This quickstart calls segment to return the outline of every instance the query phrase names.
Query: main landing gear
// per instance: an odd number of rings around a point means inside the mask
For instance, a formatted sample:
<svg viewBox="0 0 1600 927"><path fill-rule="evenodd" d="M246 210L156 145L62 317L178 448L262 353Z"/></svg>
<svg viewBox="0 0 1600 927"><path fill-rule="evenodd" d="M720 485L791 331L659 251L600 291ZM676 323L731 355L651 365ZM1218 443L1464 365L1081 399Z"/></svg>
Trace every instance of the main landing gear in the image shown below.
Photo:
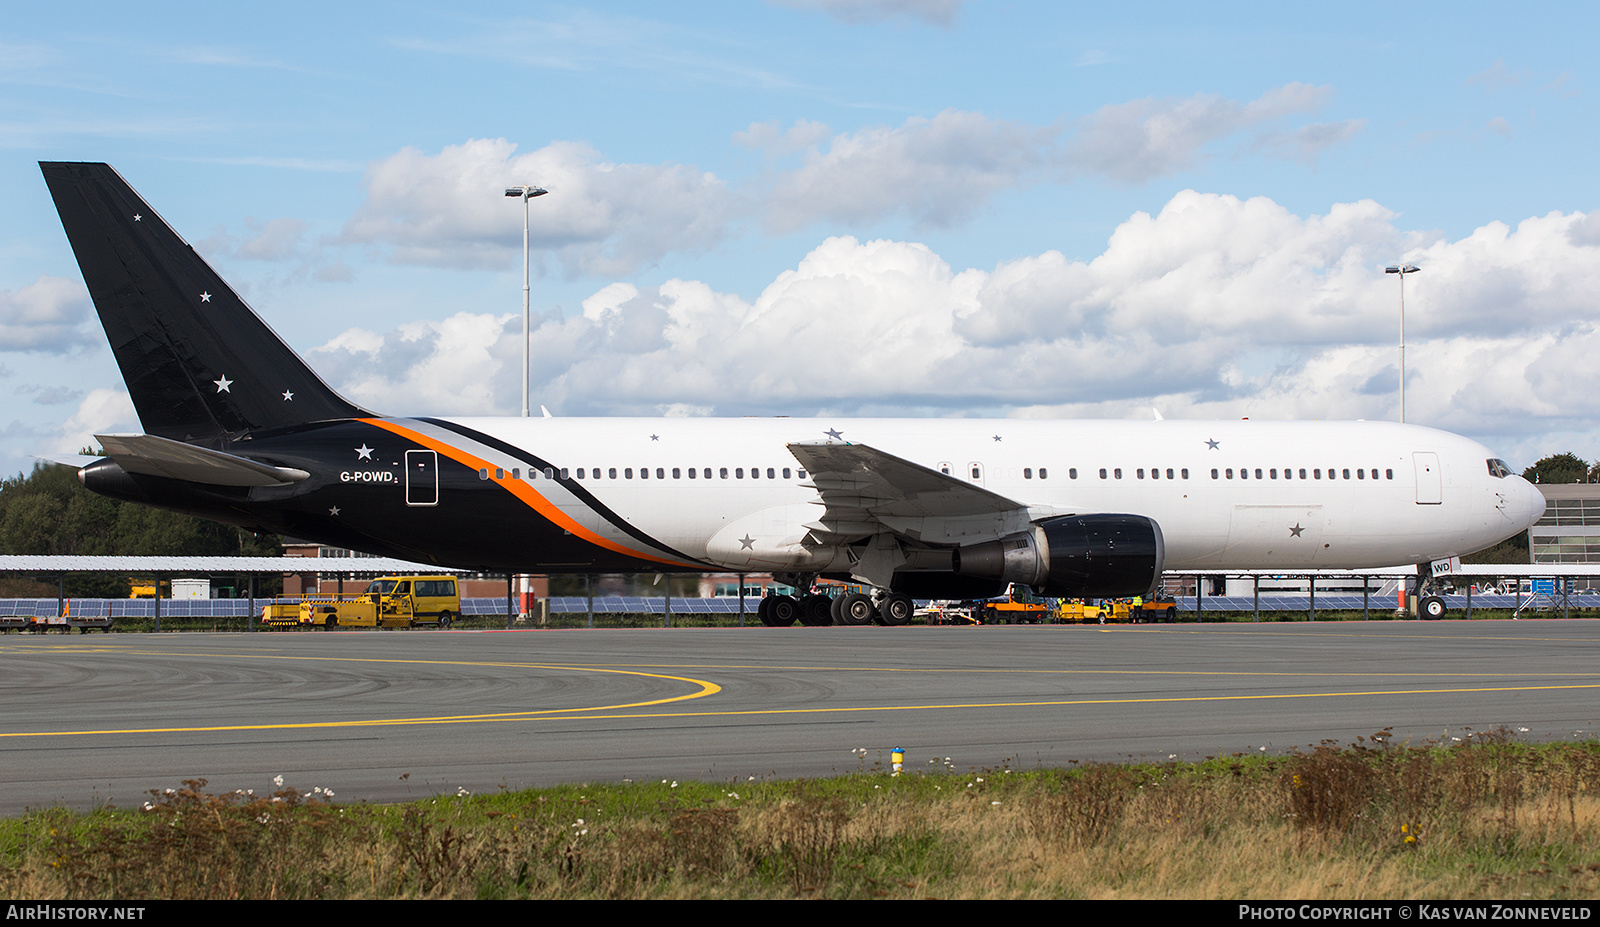
<svg viewBox="0 0 1600 927"><path fill-rule="evenodd" d="M815 576L801 576L796 584L797 590L804 590L800 596L779 595L761 598L757 617L767 627L788 627L798 622L806 627L837 626L861 626L872 624L887 626L903 626L910 623L914 610L913 600L907 595L876 590L874 594L850 593L835 597L810 590Z"/></svg>

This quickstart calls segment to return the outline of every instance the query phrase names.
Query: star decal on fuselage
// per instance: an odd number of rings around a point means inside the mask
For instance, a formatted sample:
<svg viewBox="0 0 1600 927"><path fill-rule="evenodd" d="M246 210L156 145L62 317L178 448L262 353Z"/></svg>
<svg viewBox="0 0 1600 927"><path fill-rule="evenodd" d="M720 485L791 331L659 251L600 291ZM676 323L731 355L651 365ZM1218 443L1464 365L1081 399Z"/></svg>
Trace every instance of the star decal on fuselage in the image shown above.
<svg viewBox="0 0 1600 927"><path fill-rule="evenodd" d="M363 445L354 449L358 455L358 459L365 460L370 460L374 449L367 447L363 442Z"/></svg>
<svg viewBox="0 0 1600 927"><path fill-rule="evenodd" d="M292 401L294 395L292 391L286 391L282 394L284 401Z"/></svg>
<svg viewBox="0 0 1600 927"><path fill-rule="evenodd" d="M1002 436L998 435L994 435L993 440L997 443L1002 442Z"/></svg>
<svg viewBox="0 0 1600 927"><path fill-rule="evenodd" d="M1291 537L1301 537L1301 534L1304 529L1298 522L1297 524L1289 529Z"/></svg>
<svg viewBox="0 0 1600 927"><path fill-rule="evenodd" d="M746 550L752 550L755 539L747 534L739 540L741 544L741 549Z"/></svg>
<svg viewBox="0 0 1600 927"><path fill-rule="evenodd" d="M340 513L340 508L337 506L332 506L330 509L330 516L338 516Z"/></svg>
<svg viewBox="0 0 1600 927"><path fill-rule="evenodd" d="M136 213L133 217L133 221L138 222L142 221L142 215Z"/></svg>
<svg viewBox="0 0 1600 927"><path fill-rule="evenodd" d="M652 442L659 442L659 434L651 434L649 437Z"/></svg>
<svg viewBox="0 0 1600 927"><path fill-rule="evenodd" d="M824 432L831 440L842 440L842 433L834 429L830 429Z"/></svg>
<svg viewBox="0 0 1600 927"><path fill-rule="evenodd" d="M231 392L230 387L234 381L229 380L224 373L218 380L212 381L217 388L218 393Z"/></svg>
<svg viewBox="0 0 1600 927"><path fill-rule="evenodd" d="M202 292L200 295L201 303L209 303L211 296L210 292Z"/></svg>
<svg viewBox="0 0 1600 927"><path fill-rule="evenodd" d="M1205 443L1208 445L1208 448L1214 450L1219 449L1219 442L1213 439L1207 439Z"/></svg>

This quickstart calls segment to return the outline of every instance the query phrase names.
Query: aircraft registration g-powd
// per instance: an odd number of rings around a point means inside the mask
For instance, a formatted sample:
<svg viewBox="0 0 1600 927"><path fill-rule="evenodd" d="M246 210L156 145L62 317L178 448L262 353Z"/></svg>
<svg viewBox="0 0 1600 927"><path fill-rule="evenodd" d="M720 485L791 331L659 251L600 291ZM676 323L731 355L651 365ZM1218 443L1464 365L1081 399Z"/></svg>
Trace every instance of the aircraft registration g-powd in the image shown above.
<svg viewBox="0 0 1600 927"><path fill-rule="evenodd" d="M980 419L387 417L359 408L328 387L110 166L100 163L40 164L145 433L97 435L105 455L79 469L82 485L103 495L381 555L494 572L772 572L802 595L763 598L760 615L767 624L905 624L915 597L978 598L1021 582L1050 597L1112 597L1150 594L1166 569L1354 569L1440 560L1490 546L1528 528L1545 510L1542 495L1477 442L1429 428L1385 422L1119 421ZM817 577L847 579L874 590L835 599L810 591Z"/></svg>

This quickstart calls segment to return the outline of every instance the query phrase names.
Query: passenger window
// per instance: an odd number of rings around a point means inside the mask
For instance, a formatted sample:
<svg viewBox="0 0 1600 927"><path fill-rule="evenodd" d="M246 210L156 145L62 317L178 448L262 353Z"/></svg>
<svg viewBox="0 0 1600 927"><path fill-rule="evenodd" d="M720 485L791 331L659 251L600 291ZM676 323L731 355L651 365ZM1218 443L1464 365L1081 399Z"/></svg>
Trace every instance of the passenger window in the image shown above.
<svg viewBox="0 0 1600 927"><path fill-rule="evenodd" d="M772 479L776 478L774 468L767 468L766 475L766 479Z"/></svg>
<svg viewBox="0 0 1600 927"><path fill-rule="evenodd" d="M1099 477L1103 480L1107 478L1107 470L1104 468L1100 468L1099 473Z"/></svg>
<svg viewBox="0 0 1600 927"><path fill-rule="evenodd" d="M1350 479L1350 472L1348 468L1345 468L1342 473L1342 478L1347 480Z"/></svg>
<svg viewBox="0 0 1600 927"><path fill-rule="evenodd" d="M569 472L567 468L562 468L559 470L560 480L567 480L569 477Z"/></svg>
<svg viewBox="0 0 1600 927"><path fill-rule="evenodd" d="M581 480L585 478L585 468L578 468L576 471L576 477Z"/></svg>
<svg viewBox="0 0 1600 927"><path fill-rule="evenodd" d="M681 473L680 468L672 468L672 479L679 479ZM693 475L693 469L689 472Z"/></svg>
<svg viewBox="0 0 1600 927"><path fill-rule="evenodd" d="M624 478L629 480L633 479L633 468L624 468Z"/></svg>
<svg viewBox="0 0 1600 927"><path fill-rule="evenodd" d="M782 469L782 478L786 480L791 478L791 469L786 467Z"/></svg>
<svg viewBox="0 0 1600 927"><path fill-rule="evenodd" d="M655 472L656 479L665 479L665 469L657 467ZM674 469L674 478L677 478L677 471Z"/></svg>
<svg viewBox="0 0 1600 927"><path fill-rule="evenodd" d="M1270 479L1276 480L1278 477L1278 472L1276 468L1272 468L1269 472Z"/></svg>
<svg viewBox="0 0 1600 927"><path fill-rule="evenodd" d="M483 468L479 470L480 480L486 480L489 478L489 474L487 468Z"/></svg>
<svg viewBox="0 0 1600 927"><path fill-rule="evenodd" d="M1039 470L1039 479L1043 480L1047 479L1047 469L1042 467Z"/></svg>
<svg viewBox="0 0 1600 927"><path fill-rule="evenodd" d="M690 479L697 479L697 468L688 468L687 472Z"/></svg>
<svg viewBox="0 0 1600 927"><path fill-rule="evenodd" d="M617 479L617 473L616 468L608 468L608 478L613 479Z"/></svg>
<svg viewBox="0 0 1600 927"><path fill-rule="evenodd" d="M1174 478L1174 472L1172 468L1167 468L1166 473L1166 477L1169 481ZM1184 471L1185 478L1187 478L1187 471Z"/></svg>
<svg viewBox="0 0 1600 927"><path fill-rule="evenodd" d="M546 467L543 471L544 477L547 479L554 479L555 475L554 468ZM564 470L563 475L564 477Z"/></svg>
<svg viewBox="0 0 1600 927"><path fill-rule="evenodd" d="M1386 469L1386 479L1393 480L1393 469Z"/></svg>
<svg viewBox="0 0 1600 927"><path fill-rule="evenodd" d="M1032 468L1023 468L1023 475L1024 479L1032 479Z"/></svg>
<svg viewBox="0 0 1600 927"><path fill-rule="evenodd" d="M703 472L704 479L712 479L712 473L711 468L705 468Z"/></svg>
<svg viewBox="0 0 1600 927"><path fill-rule="evenodd" d="M1185 480L1189 480L1189 472L1187 468L1183 468L1180 472L1181 474L1181 478Z"/></svg>
<svg viewBox="0 0 1600 927"><path fill-rule="evenodd" d="M728 479L729 474L728 472L728 468L724 467L719 470L720 478L725 480ZM709 478L709 473L707 474L708 478Z"/></svg>
<svg viewBox="0 0 1600 927"><path fill-rule="evenodd" d="M1119 480L1122 479L1122 472L1121 468L1114 468L1113 472L1114 478Z"/></svg>
<svg viewBox="0 0 1600 927"><path fill-rule="evenodd" d="M1145 472L1143 468L1138 468L1136 471L1136 475L1138 479L1144 479Z"/></svg>

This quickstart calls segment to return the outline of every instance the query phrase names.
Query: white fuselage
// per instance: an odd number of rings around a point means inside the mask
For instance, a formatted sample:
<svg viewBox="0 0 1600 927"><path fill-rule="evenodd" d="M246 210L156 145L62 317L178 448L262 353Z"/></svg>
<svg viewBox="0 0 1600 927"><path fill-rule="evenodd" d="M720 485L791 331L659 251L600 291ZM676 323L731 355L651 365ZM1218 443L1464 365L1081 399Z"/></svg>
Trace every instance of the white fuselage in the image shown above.
<svg viewBox="0 0 1600 927"><path fill-rule="evenodd" d="M785 445L831 441L860 444L960 478L1017 502L1033 516L1125 512L1156 520L1166 541L1166 569L1359 568L1421 562L1473 552L1527 529L1544 511L1544 498L1523 478L1491 472L1491 453L1477 442L1430 428L1382 422L1169 421L1148 422L1008 419L806 419L466 418L449 420L514 446L564 469L613 514L683 554L732 569L776 566L747 560L710 542L726 529L761 512L779 513L772 531L800 536L807 511L821 511L819 496ZM528 486L595 534L629 543L609 521L555 481L534 479ZM480 447L482 460L509 470L524 464Z"/></svg>

